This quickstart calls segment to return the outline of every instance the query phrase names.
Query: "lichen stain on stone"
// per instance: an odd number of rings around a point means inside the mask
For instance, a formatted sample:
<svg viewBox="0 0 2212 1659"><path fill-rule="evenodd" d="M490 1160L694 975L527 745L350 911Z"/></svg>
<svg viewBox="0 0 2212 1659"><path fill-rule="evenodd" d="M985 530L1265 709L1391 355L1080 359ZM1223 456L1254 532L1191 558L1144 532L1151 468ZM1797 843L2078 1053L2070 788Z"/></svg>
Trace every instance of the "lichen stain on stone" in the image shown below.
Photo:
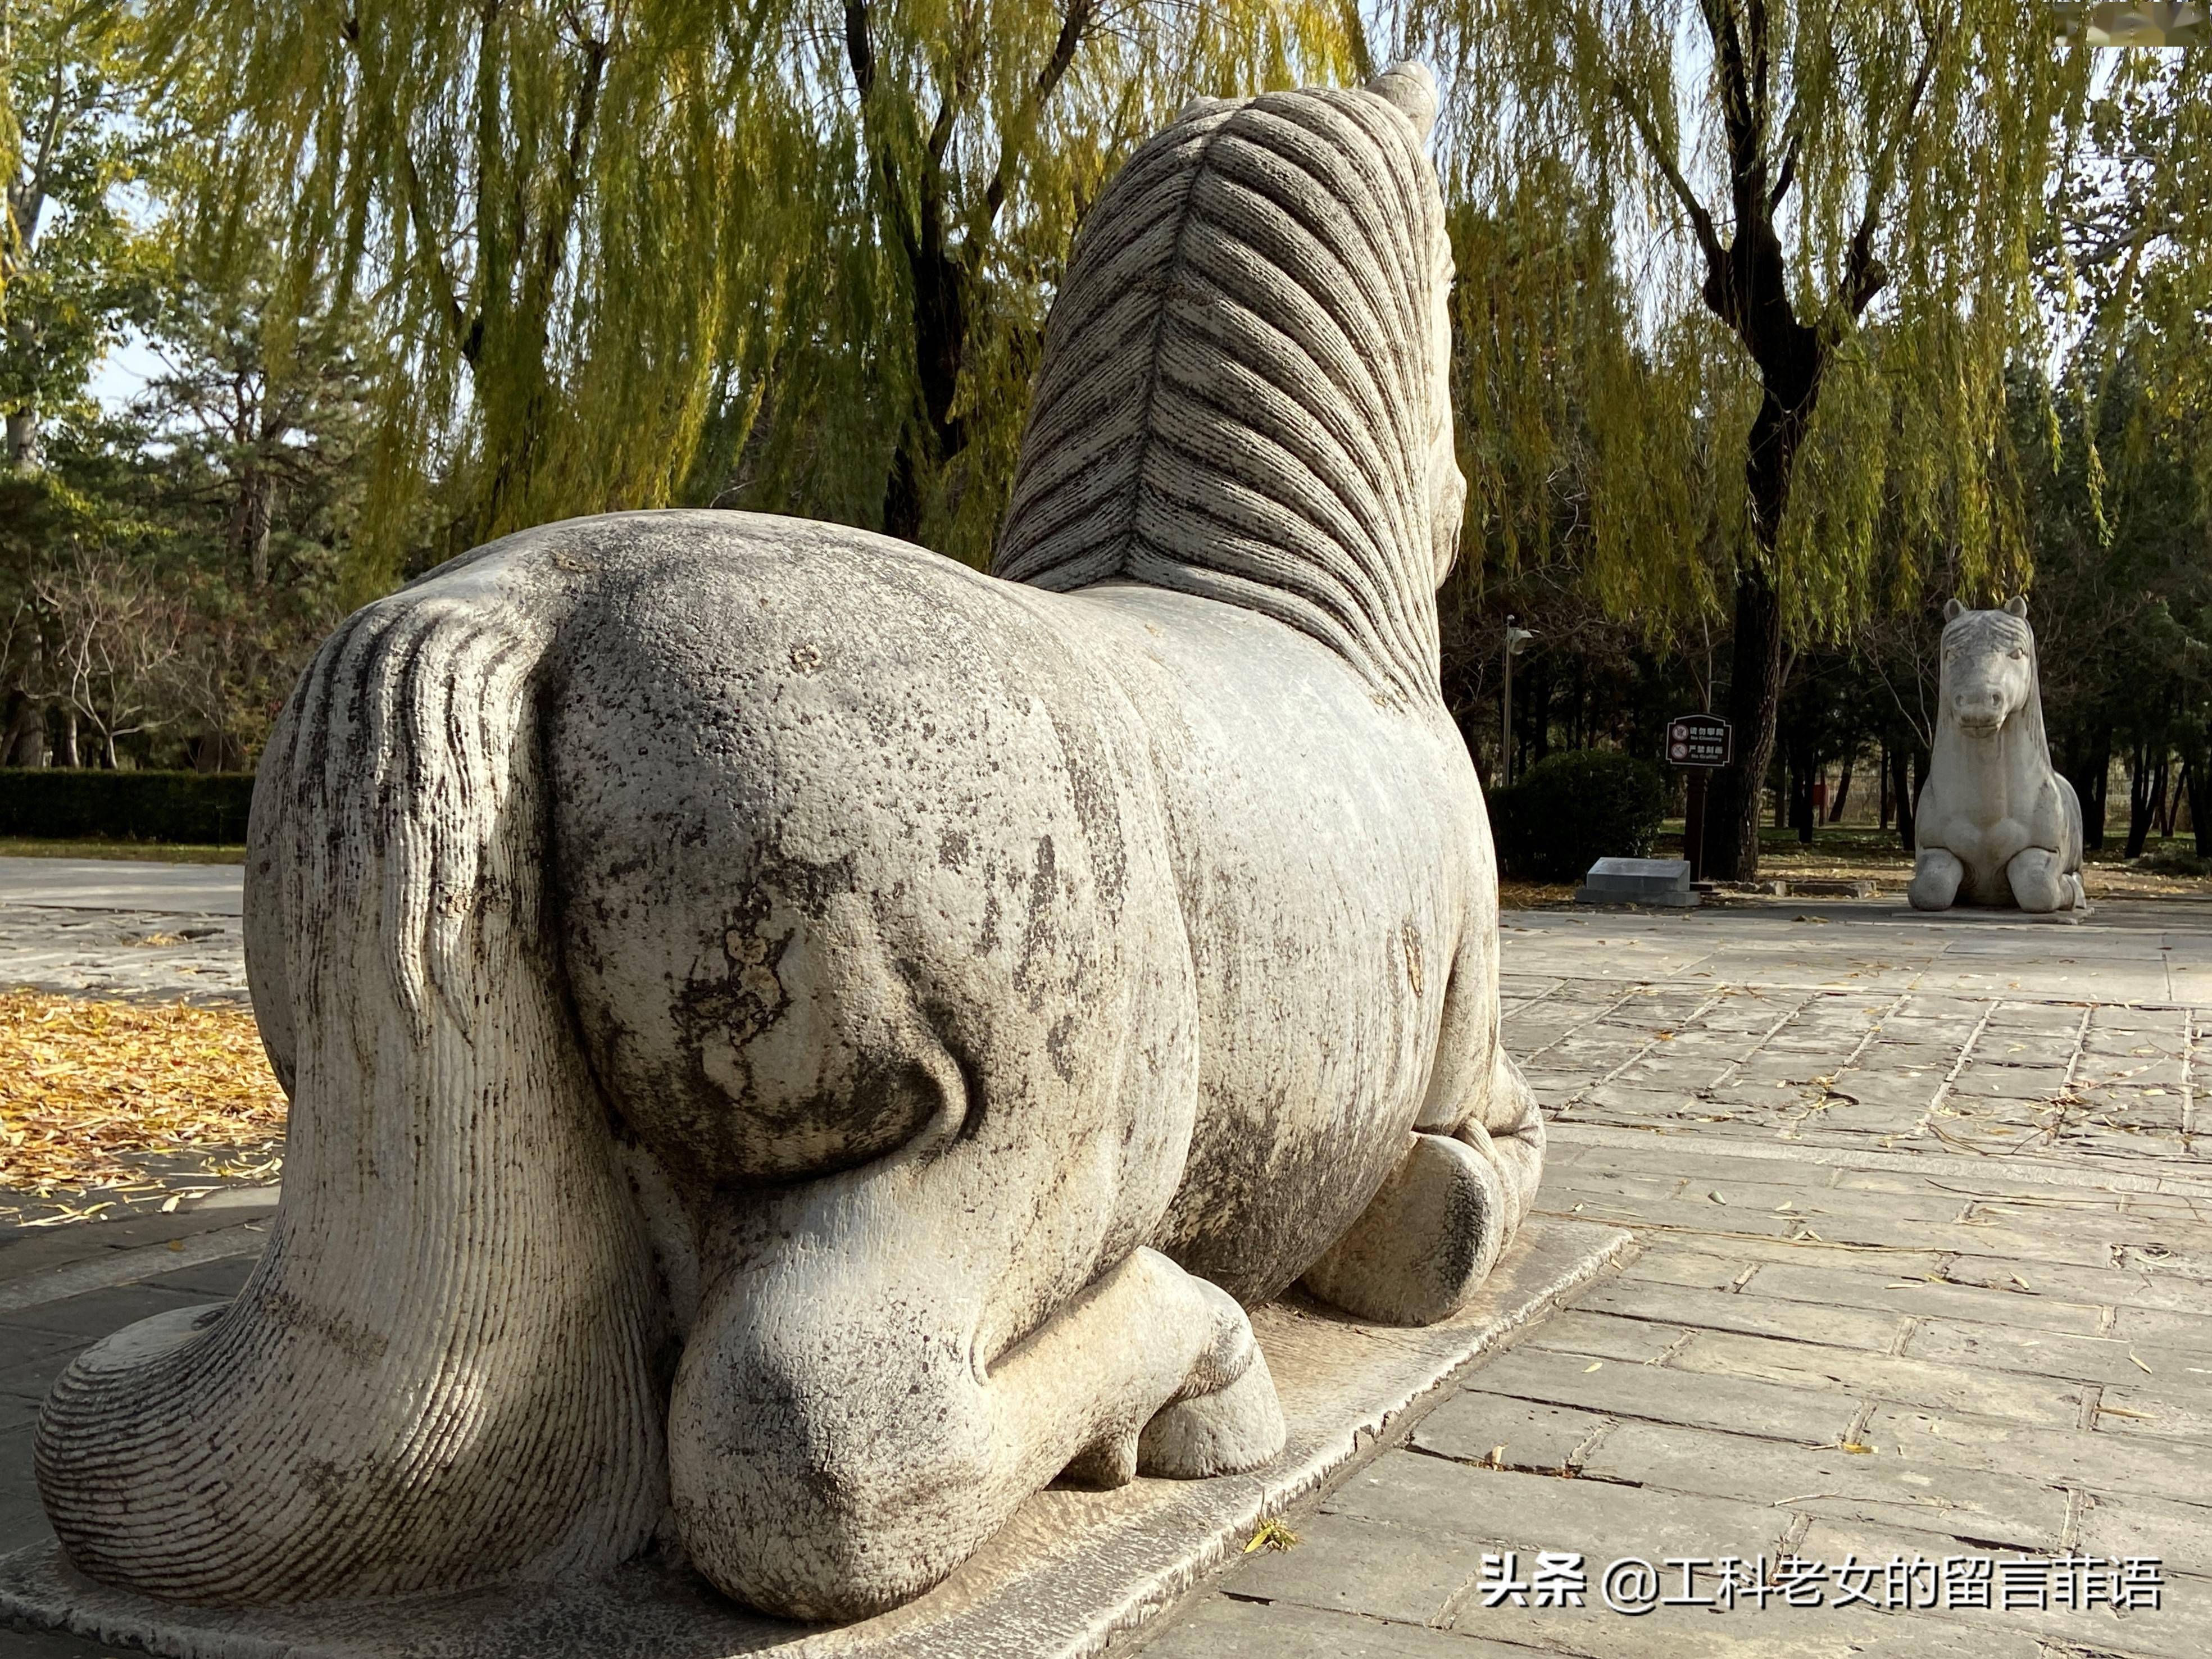
<svg viewBox="0 0 2212 1659"><path fill-rule="evenodd" d="M1054 955L1055 934L1053 911L1059 884L1057 857L1052 836L1040 836L1035 852L1025 897L1025 918L1020 954L1012 974L1013 985L1026 995L1032 1012L1042 1009L1045 982L1035 968L1041 960L1049 965Z"/></svg>
<svg viewBox="0 0 2212 1659"><path fill-rule="evenodd" d="M281 1326L289 1326L315 1333L350 1359L367 1364L381 1358L390 1346L388 1336L316 1307L273 1282L262 1290L258 1305L264 1317Z"/></svg>

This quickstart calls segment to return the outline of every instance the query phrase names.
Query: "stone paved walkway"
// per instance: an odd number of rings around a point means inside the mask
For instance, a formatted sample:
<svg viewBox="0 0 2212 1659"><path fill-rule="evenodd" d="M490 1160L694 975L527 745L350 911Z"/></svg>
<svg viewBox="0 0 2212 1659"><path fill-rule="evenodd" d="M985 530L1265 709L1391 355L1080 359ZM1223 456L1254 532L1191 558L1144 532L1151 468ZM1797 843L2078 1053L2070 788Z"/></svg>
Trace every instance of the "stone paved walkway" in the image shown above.
<svg viewBox="0 0 2212 1659"><path fill-rule="evenodd" d="M1503 1659L1539 1652L1614 1659L2074 1658L2202 1659L2212 1644L2212 1184L2198 1123L2212 981L2212 909L2117 906L2086 926L1902 919L1874 904L1659 916L1528 913L1506 918L1507 1040L1557 1115L1540 1210L1634 1228L1641 1255L1451 1391L1412 1431L1293 1523L1297 1548L1256 1554L1144 1646L1150 1659ZM1632 1618L1603 1607L1596 1576L1617 1558L1726 1557L1820 1564L1830 1602L1838 1567L1871 1564L1874 1606L1668 1607ZM1943 1606L1946 1559L2024 1561L2159 1556L2166 1586L2158 1611ZM1527 1577L1540 1551L1581 1553L1592 1578L1582 1608L1485 1604L1483 1556L1511 1551ZM2015 1595L2079 1583L2081 1572L2012 1565ZM1887 1593L1887 1565L1903 1560L1905 1594Z"/></svg>
<svg viewBox="0 0 2212 1659"><path fill-rule="evenodd" d="M1678 915L1521 913L1506 918L1507 1037L1556 1116L1542 1211L1635 1228L1641 1254L1450 1390L1411 1431L1291 1522L1296 1548L1257 1553L1141 1644L1150 1659L1525 1659L1536 1652L1608 1659L2197 1659L2212 1650L2212 1174L2202 1124L2212 988L2212 906L2113 904L2082 926L1898 916L1887 906L1784 904ZM15 1236L0 1264L0 1549L44 1535L28 1477L30 1424L47 1381L88 1340L144 1313L234 1291L258 1248L264 1212L234 1208ZM1907 1601L1924 1601L1947 1558L2042 1559L2160 1557L2165 1605L2154 1611L1850 1606L1613 1613L1600 1603L1595 1571L1624 1556L1929 1565ZM1579 1552L1595 1571L1582 1608L1484 1606L1483 1555ZM97 1650L0 1633L0 1653L82 1655ZM81 933L86 972L143 946L103 947Z"/></svg>
<svg viewBox="0 0 2212 1659"><path fill-rule="evenodd" d="M242 867L0 856L0 989L32 988L103 996L225 1002L246 1000L240 925Z"/></svg>

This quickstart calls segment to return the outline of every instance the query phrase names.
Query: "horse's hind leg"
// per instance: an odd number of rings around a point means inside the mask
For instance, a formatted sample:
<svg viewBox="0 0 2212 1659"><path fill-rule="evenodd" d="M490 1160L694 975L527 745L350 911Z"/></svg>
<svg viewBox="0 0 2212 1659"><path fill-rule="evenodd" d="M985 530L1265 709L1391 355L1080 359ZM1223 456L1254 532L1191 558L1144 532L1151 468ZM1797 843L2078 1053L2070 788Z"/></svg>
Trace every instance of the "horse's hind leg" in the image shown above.
<svg viewBox="0 0 2212 1659"><path fill-rule="evenodd" d="M1021 1235L992 1224L1030 1196L992 1176L991 1161L958 1148L889 1160L745 1217L723 1248L738 1257L709 1290L678 1372L670 1419L671 1472L678 1528L695 1563L723 1589L769 1612L804 1620L843 1620L878 1614L920 1594L951 1572L1062 1468L1109 1484L1134 1472L1145 1426L1171 1403L1208 1394L1235 1397L1212 1423L1188 1425L1154 1461L1166 1472L1215 1473L1261 1463L1280 1449L1282 1422L1246 1317L1232 1298L1147 1248L1132 1250L1001 1353L982 1352L977 1335L1006 1317L994 1294Z"/></svg>

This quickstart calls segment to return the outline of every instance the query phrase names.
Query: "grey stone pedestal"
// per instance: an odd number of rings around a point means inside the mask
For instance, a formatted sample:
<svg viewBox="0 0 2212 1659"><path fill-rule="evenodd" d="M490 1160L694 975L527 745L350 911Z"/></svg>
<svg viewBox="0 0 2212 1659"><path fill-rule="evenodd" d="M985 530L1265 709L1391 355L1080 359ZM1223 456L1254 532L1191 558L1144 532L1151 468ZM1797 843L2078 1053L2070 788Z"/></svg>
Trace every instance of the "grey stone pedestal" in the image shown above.
<svg viewBox="0 0 2212 1659"><path fill-rule="evenodd" d="M1675 908L1694 908L1700 901L1691 884L1691 866L1687 860L1630 858L1602 858L1595 862L1574 897L1580 903L1607 905L1638 904Z"/></svg>
<svg viewBox="0 0 2212 1659"><path fill-rule="evenodd" d="M1241 1552L1261 1521L1290 1510L1349 1465L1364 1461L1443 1396L1440 1383L1534 1321L1629 1249L1628 1233L1575 1222L1530 1220L1467 1310L1439 1325L1413 1330L1364 1324L1307 1302L1270 1304L1252 1316L1288 1419L1288 1445L1275 1462L1252 1474L1189 1482L1142 1479L1113 1492L1049 1489L1034 1497L1005 1532L939 1589L885 1616L842 1627L801 1626L763 1617L725 1601L683 1565L634 1564L602 1580L574 1585L511 1587L402 1601L235 1611L164 1604L111 1590L76 1574L46 1545L0 1559L0 1614L33 1630L62 1630L179 1659L697 1659L769 1653L790 1659L1074 1659L1155 1619Z"/></svg>

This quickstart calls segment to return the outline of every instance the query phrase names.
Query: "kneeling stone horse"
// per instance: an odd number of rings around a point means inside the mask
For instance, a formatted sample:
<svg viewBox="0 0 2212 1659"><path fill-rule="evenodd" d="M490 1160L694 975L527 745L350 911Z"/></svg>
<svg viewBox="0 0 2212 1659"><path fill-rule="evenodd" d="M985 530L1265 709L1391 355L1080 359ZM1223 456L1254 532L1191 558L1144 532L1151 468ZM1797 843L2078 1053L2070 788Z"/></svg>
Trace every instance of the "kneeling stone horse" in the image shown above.
<svg viewBox="0 0 2212 1659"><path fill-rule="evenodd" d="M155 1596L209 1603L295 1602L595 1572L671 1539L724 1591L780 1615L846 1620L890 1608L940 1581L1054 1478L1200 1477L1261 1465L1281 1449L1280 1407L1243 1310L1294 1283L1363 1317L1425 1323L1464 1304L1526 1212L1541 1166L1541 1121L1498 1034L1494 866L1477 779L1439 694L1436 599L1462 512L1447 393L1449 243L1423 140L1436 108L1426 71L1395 69L1360 91L1298 91L1195 106L1137 152L1091 215L1059 300L994 577L872 533L760 515L677 511L579 520L506 538L357 612L326 642L292 696L258 777L246 891L251 989L271 1059L294 1101L283 1200L264 1258L234 1304L152 1318L90 1349L54 1387L37 1438L39 1485L67 1556L88 1575Z"/></svg>
<svg viewBox="0 0 2212 1659"><path fill-rule="evenodd" d="M2073 785L2052 767L2043 721L2035 643L2022 597L1996 611L1968 611L1955 599L1947 603L1941 646L1937 722L1928 776L1921 789L1915 817L1916 870L1908 888L1909 902L1917 910L1942 910L1957 902L2044 913L2087 908L2080 873L2084 842L2081 808Z"/></svg>

